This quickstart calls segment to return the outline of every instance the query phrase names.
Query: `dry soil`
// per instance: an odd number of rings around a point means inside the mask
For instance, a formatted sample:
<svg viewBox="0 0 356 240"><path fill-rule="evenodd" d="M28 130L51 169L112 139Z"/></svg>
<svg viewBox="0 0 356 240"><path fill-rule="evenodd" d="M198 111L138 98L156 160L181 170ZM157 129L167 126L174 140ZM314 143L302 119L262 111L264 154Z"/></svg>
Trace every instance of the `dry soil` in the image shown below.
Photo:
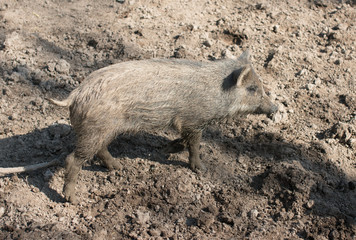
<svg viewBox="0 0 356 240"><path fill-rule="evenodd" d="M295 1L202 0L190 1L149 0L109 1L65 0L0 0L0 167L16 167L61 159L61 165L26 173L0 176L0 239L308 239L356 239L356 82L356 1L303 0ZM110 146L110 150L122 165L122 170L109 172L94 160L86 164L80 174L77 191L80 204L74 205L65 202L62 195L63 177L63 160L74 148L74 134L70 126L67 109L51 105L45 98L63 99L93 71L110 64L136 59L157 58L181 58L208 61L240 55L247 48L251 50L253 64L271 92L271 97L279 106L279 112L270 119L265 116L247 116L213 124L205 130L201 147L201 156L207 168L205 174L196 174L187 167L187 152L166 156L160 151L160 147L176 137L175 132L146 132L131 136L119 136Z"/></svg>

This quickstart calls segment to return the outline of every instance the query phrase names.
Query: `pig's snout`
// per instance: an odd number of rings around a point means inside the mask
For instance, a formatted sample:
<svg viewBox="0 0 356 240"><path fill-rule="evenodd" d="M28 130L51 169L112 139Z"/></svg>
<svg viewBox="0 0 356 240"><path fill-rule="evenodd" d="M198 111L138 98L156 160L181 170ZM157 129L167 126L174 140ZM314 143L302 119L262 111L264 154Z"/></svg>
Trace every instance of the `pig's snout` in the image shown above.
<svg viewBox="0 0 356 240"><path fill-rule="evenodd" d="M273 114L278 111L278 106L272 103L271 103L269 107L268 105L268 107L264 109L263 113L267 115L268 116L269 116Z"/></svg>
<svg viewBox="0 0 356 240"><path fill-rule="evenodd" d="M275 114L278 110L278 106L274 104L272 104L271 108L269 113L267 113L267 117L272 119L274 112Z"/></svg>
<svg viewBox="0 0 356 240"><path fill-rule="evenodd" d="M257 109L257 114L263 114L270 115L278 111L278 106L274 104L273 104L267 97Z"/></svg>
<svg viewBox="0 0 356 240"><path fill-rule="evenodd" d="M270 113L268 114L272 114L278 111L278 106L274 104L272 104L272 106L270 110Z"/></svg>

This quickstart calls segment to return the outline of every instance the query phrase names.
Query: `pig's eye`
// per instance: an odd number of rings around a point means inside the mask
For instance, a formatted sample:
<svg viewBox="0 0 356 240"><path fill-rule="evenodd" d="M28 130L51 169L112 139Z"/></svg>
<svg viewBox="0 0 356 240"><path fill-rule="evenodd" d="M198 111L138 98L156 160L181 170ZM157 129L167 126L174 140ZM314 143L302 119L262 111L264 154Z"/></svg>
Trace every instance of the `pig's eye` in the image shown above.
<svg viewBox="0 0 356 240"><path fill-rule="evenodd" d="M252 85L252 86L247 87L247 91L253 94L254 93L257 91L258 87L256 85Z"/></svg>

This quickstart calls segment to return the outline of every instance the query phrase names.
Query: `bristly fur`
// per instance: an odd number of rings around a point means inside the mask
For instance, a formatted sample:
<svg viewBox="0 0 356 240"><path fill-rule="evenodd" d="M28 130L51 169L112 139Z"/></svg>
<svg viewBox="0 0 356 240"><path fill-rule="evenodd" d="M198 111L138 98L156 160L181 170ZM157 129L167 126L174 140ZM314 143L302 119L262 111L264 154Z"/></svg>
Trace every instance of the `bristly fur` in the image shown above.
<svg viewBox="0 0 356 240"><path fill-rule="evenodd" d="M187 60L171 59L159 59L125 62L106 67L94 72L76 89L64 101L49 100L55 104L69 107L71 123L77 135L76 151L67 158L65 189L65 194L68 200L74 199L74 186L81 164L97 154L110 169L114 164L113 159L107 150L107 145L120 133L157 130L170 127L179 131L182 136L182 141L177 141L188 148L190 167L194 170L201 168L199 153L199 144L203 128L209 123L215 120L220 120L238 114L255 113L258 109L265 113L271 112L274 106L264 93L262 85L249 60L249 52L244 52L239 59L228 59L211 62L196 62Z"/></svg>

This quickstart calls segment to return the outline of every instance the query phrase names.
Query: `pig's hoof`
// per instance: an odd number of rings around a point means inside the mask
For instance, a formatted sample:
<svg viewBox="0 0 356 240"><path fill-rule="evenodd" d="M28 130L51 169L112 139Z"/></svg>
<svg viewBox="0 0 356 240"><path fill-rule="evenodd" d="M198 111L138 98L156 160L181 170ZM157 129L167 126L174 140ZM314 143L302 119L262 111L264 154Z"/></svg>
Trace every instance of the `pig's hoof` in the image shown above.
<svg viewBox="0 0 356 240"><path fill-rule="evenodd" d="M205 166L201 163L190 163L190 166L191 170L195 172L196 173L205 173L207 170Z"/></svg>
<svg viewBox="0 0 356 240"><path fill-rule="evenodd" d="M64 187L64 192L63 190L65 200L73 204L76 204L77 203L77 199L75 195L74 189L68 188L69 187Z"/></svg>
<svg viewBox="0 0 356 240"><path fill-rule="evenodd" d="M78 203L77 197L73 196L65 196L66 201L67 201L75 205Z"/></svg>
<svg viewBox="0 0 356 240"><path fill-rule="evenodd" d="M102 162L102 165L110 171L116 170L120 170L122 167L118 160L113 158L109 160L107 160Z"/></svg>

